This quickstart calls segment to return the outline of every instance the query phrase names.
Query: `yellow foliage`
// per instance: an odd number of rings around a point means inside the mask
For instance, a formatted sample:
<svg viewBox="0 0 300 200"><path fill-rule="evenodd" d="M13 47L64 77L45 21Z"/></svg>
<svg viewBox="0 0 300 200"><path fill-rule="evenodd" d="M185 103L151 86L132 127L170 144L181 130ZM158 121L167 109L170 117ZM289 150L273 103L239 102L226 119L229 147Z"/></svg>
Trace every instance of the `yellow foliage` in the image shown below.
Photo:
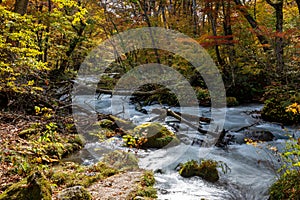
<svg viewBox="0 0 300 200"><path fill-rule="evenodd" d="M295 115L300 114L300 105L299 104L295 102L295 103L292 104L286 107L286 112L291 112Z"/></svg>

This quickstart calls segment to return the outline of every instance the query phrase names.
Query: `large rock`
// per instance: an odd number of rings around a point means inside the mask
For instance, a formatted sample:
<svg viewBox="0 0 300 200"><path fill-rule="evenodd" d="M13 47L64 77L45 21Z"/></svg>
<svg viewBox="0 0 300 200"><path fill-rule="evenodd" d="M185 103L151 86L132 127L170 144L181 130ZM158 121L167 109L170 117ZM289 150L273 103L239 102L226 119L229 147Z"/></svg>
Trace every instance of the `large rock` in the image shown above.
<svg viewBox="0 0 300 200"><path fill-rule="evenodd" d="M174 133L169 130L164 126L159 123L153 122L148 122L150 123L145 123L134 128L132 136L129 136L125 137L125 142L128 146L131 144L135 142L132 142L132 138L137 141L136 142L136 143L132 145L133 147L148 148L161 148L166 146L170 144L171 145L176 145L180 142L179 140ZM129 142L131 143L128 145L128 141Z"/></svg>
<svg viewBox="0 0 300 200"><path fill-rule="evenodd" d="M272 141L275 137L270 131L260 130L250 130L245 133L246 138L248 138L254 141Z"/></svg>
<svg viewBox="0 0 300 200"><path fill-rule="evenodd" d="M183 177L184 177L188 178L194 176L198 176L210 182L215 182L219 180L219 174L217 168L217 163L216 161L208 160L204 160L200 162L200 163L194 160L192 160L180 165L180 167L179 174Z"/></svg>
<svg viewBox="0 0 300 200"><path fill-rule="evenodd" d="M0 195L0 199L3 200L21 200L25 199L36 200L51 200L51 187L49 183L45 177L41 172L38 171L33 173L26 178L17 183L16 183L11 186Z"/></svg>
<svg viewBox="0 0 300 200"><path fill-rule="evenodd" d="M84 187L80 186L75 186L73 187L67 188L61 191L58 195L58 199L61 200L92 200L92 198L90 194Z"/></svg>

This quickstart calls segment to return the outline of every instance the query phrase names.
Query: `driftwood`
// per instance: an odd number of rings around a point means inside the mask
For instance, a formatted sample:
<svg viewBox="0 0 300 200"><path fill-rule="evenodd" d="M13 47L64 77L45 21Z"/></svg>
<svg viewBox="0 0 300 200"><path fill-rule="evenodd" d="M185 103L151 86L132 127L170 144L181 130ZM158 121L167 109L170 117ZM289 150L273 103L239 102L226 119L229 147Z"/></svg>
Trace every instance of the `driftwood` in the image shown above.
<svg viewBox="0 0 300 200"><path fill-rule="evenodd" d="M96 92L99 93L99 97L102 94L108 94L113 95L111 94L118 95L123 95L128 96L134 94L136 96L150 96L156 94L165 94L169 90L165 88L160 88L160 89L149 91L134 91L134 92L131 90L112 90L100 89L96 89Z"/></svg>
<svg viewBox="0 0 300 200"><path fill-rule="evenodd" d="M208 132L205 130L201 128L203 127L199 124L196 124L198 125L192 123L186 119L185 118L184 116L186 116L190 117L189 119L193 118L194 120L198 120L202 119L196 116L191 115L182 115L181 113L172 111L171 109L161 109L155 108L157 109L153 109L151 112L155 114L157 114L159 115L155 117L150 120L151 121L153 121L159 119L163 119L167 116L169 116L173 117L178 120L184 123L190 127L191 128L198 131L203 134L205 134ZM208 118L205 118L206 122Z"/></svg>
<svg viewBox="0 0 300 200"><path fill-rule="evenodd" d="M204 117L200 117L195 115L186 114L174 111L175 114L179 115L183 118L189 120L198 120L202 122L209 123L211 122L211 119L209 118Z"/></svg>
<svg viewBox="0 0 300 200"><path fill-rule="evenodd" d="M240 132L247 129L257 125L261 122L259 121L258 121L254 123L243 127L237 130L232 130L232 132Z"/></svg>

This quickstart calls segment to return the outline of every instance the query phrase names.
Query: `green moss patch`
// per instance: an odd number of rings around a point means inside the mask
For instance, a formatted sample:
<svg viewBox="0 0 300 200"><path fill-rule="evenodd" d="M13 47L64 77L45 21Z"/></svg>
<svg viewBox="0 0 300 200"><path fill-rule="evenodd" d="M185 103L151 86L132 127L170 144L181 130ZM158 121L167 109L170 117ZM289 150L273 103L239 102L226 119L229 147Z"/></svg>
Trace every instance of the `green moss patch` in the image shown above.
<svg viewBox="0 0 300 200"><path fill-rule="evenodd" d="M234 97L226 97L227 106L231 107L234 106L238 106L239 104L238 100Z"/></svg>
<svg viewBox="0 0 300 200"><path fill-rule="evenodd" d="M0 199L3 200L30 199L37 200L41 199L46 200L51 200L51 188L50 184L45 177L41 172L34 172L26 178L12 185L0 195Z"/></svg>
<svg viewBox="0 0 300 200"><path fill-rule="evenodd" d="M152 171L145 171L141 178L141 179L137 186L137 190L129 195L128 199L137 199L139 198L151 200L149 199L157 199L157 190L153 187L155 183L155 180L154 175Z"/></svg>
<svg viewBox="0 0 300 200"><path fill-rule="evenodd" d="M131 170L135 170L139 168L138 163L138 159L135 154L128 152L127 152L120 150L116 150L114 151L109 153L103 157L102 162L104 162L113 167L114 168L124 171Z"/></svg>
<svg viewBox="0 0 300 200"><path fill-rule="evenodd" d="M75 186L80 186L87 187L99 180L101 180L118 173L118 170L108 166L107 164L100 162L94 165L90 166L82 166L74 163L68 162L65 163L61 165L63 166L57 166L50 170L48 170L46 175L49 180L51 180L51 184L52 183L58 187L63 188Z"/></svg>
<svg viewBox="0 0 300 200"><path fill-rule="evenodd" d="M179 174L184 177L187 178L194 176L198 176L210 182L215 182L219 180L219 174L217 169L218 165L218 162L211 160L203 160L200 162L194 161L196 160L192 160L180 165L180 167Z"/></svg>

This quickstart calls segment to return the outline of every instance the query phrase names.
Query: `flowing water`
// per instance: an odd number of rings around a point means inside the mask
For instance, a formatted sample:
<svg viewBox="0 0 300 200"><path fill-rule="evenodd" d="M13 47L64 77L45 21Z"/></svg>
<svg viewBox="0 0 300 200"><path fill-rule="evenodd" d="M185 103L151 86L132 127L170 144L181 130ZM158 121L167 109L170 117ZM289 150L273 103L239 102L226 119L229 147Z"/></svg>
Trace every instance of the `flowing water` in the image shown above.
<svg viewBox="0 0 300 200"><path fill-rule="evenodd" d="M225 148L220 148L212 146L191 145L192 141L196 138L205 140L209 139L195 131L191 130L187 125L177 123L177 120L170 118L166 118L166 124L176 124L180 127L178 134L183 142L179 145L172 147L155 150L138 150L139 164L141 168L150 169L155 170L156 186L158 190L158 199L169 200L173 200L178 199L182 200L219 199L255 199L259 200L268 199L268 188L276 179L276 171L279 165L278 158L268 147L274 146L281 150L287 138L287 134L298 137L300 134L297 127L287 127L283 130L280 125L263 121L255 111L259 111L263 106L259 104L252 104L229 108L226 108L226 117L224 128L230 135L234 135L234 140ZM176 170L176 166L181 162L187 161L193 159L198 160L202 158L211 159L225 163L231 170L224 174L220 169L220 180L214 184L204 181L200 177L185 178L181 177ZM123 149L128 151L128 149L122 146L122 138L112 138L104 142L92 141L88 141L84 149L71 158L85 164L90 164L99 161L103 155L116 149ZM124 97L114 96L113 103L109 95L102 95L100 99L89 98L89 101L95 101L96 110L101 113L112 114L117 113L124 102ZM262 131L270 131L276 138L272 141L263 143L256 146L244 144L244 133L249 130ZM136 124L140 124L148 121L153 118L155 114L144 114L135 110L135 105L129 104L125 104L127 113L120 114L119 117L123 117L130 120ZM206 107L200 107L198 116L210 117L210 108ZM184 112L188 114L195 114L195 108L184 108ZM152 109L162 107L159 105L143 107L150 113ZM170 108L175 111L183 111L179 108ZM207 128L208 125L203 124L203 128ZM238 130L246 126L245 130Z"/></svg>

